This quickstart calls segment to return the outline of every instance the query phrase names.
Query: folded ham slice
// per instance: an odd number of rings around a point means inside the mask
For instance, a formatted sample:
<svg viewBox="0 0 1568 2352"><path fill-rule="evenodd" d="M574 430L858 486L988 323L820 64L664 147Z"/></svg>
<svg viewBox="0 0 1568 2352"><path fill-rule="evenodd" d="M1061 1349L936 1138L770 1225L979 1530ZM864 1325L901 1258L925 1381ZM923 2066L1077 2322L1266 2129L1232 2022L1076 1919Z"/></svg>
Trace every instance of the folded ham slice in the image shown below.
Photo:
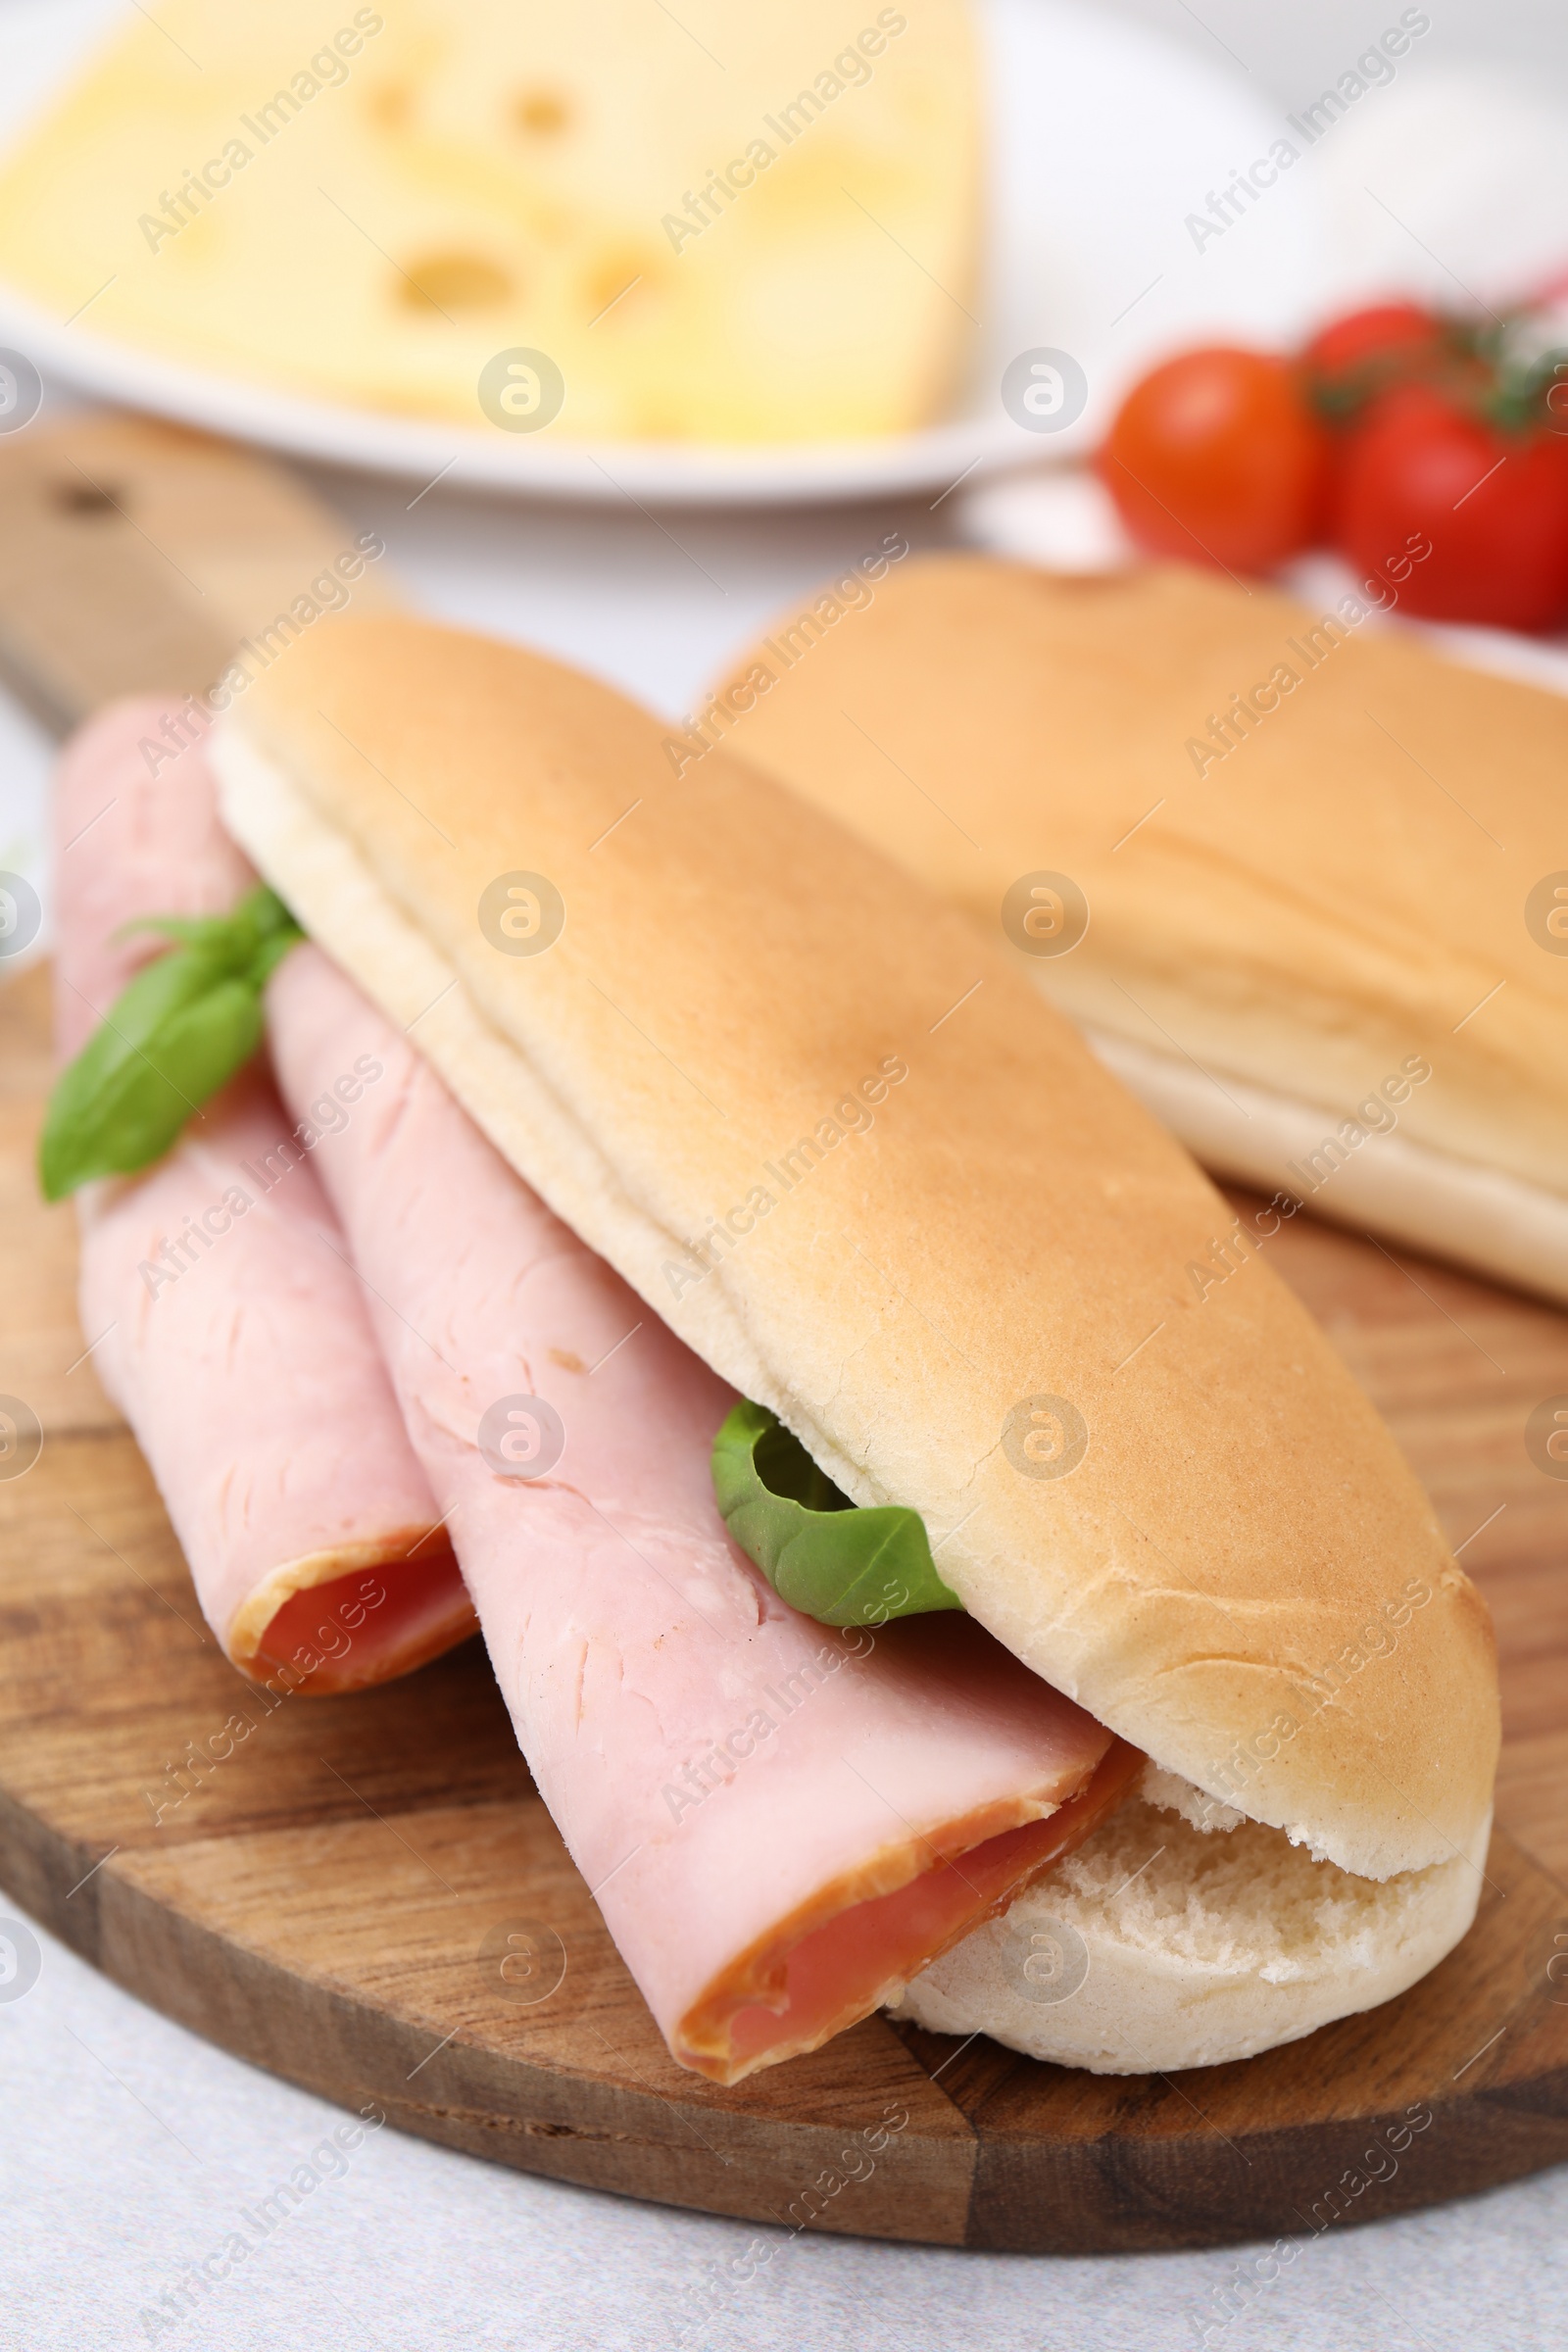
<svg viewBox="0 0 1568 2352"><path fill-rule="evenodd" d="M408 1443L341 1234L270 1078L253 1070L209 1103L170 1153L144 1176L90 1185L77 1196L81 1230L80 1313L100 1379L137 1435L190 1566L201 1606L230 1660L253 1679L320 1693L381 1681L420 1664L473 1631L473 1612L425 1478ZM172 752L159 704L122 704L85 727L64 754L56 779L57 1040L62 1058L76 1053L136 968L170 943L149 933L116 937L123 923L147 915L226 913L257 878L220 827L199 741ZM311 1128L344 1127L359 1113L336 1095ZM374 1082L333 1069L347 1094L366 1100Z"/></svg>
<svg viewBox="0 0 1568 2352"><path fill-rule="evenodd" d="M793 1612L729 1540L710 1492L710 1446L734 1396L504 1164L411 1046L313 946L287 956L269 986L270 1036L283 1095L297 1114L364 1054L387 1072L320 1167L359 1266L411 1435L453 1533L502 1690L537 1784L676 2060L726 2083L823 2041L866 2014L1075 1844L1119 1798L1143 1759L1031 1673L968 1618L946 1616L836 1633Z"/></svg>

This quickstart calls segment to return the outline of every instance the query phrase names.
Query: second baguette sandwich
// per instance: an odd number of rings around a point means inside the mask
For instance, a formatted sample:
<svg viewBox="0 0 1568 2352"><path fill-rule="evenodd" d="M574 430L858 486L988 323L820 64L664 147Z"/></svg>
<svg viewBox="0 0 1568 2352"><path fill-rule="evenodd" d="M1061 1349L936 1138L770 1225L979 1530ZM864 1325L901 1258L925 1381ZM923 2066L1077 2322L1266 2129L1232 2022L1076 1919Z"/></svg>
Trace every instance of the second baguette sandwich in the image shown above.
<svg viewBox="0 0 1568 2352"><path fill-rule="evenodd" d="M687 775L719 738L834 814L974 916L1012 963L1083 1028L1102 1060L1209 1166L1348 1222L1568 1301L1568 698L1463 669L1410 638L1378 631L1365 596L1317 613L1276 592L1171 566L1084 581L965 555L908 563L829 626L820 602L759 646L670 755ZM1194 1288L1222 1282L1238 1251L1194 1259Z"/></svg>

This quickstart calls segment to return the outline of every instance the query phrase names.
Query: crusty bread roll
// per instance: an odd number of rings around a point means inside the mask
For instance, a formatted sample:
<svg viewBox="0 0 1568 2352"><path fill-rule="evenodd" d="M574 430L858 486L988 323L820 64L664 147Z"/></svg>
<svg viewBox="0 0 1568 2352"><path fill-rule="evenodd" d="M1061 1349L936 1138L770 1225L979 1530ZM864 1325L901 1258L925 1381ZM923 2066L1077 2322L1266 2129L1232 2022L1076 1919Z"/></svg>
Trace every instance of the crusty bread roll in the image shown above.
<svg viewBox="0 0 1568 2352"><path fill-rule="evenodd" d="M713 736L793 786L975 915L1010 960L1082 1026L1109 1065L1212 1169L1298 1198L1323 1213L1568 1300L1568 699L1458 667L1412 639L1369 625L1365 596L1319 614L1264 587L1170 566L1072 579L967 555L915 561L857 589L860 609L773 635L742 663L683 744L686 774Z"/></svg>
<svg viewBox="0 0 1568 2352"><path fill-rule="evenodd" d="M1325 2023L1380 2005L1423 1978L1466 1934L1478 1906L1491 1817L1479 1824L1467 1855L1378 1883L1311 1858L1279 1833L1234 1815L1211 1825L1169 1783L1130 1801L1000 1919L975 1932L912 1982L894 2013L934 2031L965 2035L978 2031L1040 2059L1114 2075L1224 2064L1303 2036Z"/></svg>
<svg viewBox="0 0 1568 2352"><path fill-rule="evenodd" d="M417 1041L502 1152L727 1381L776 1410L854 1499L918 1508L946 1577L974 1615L1032 1667L1171 1771L1365 1878L1424 1870L1469 1852L1487 1815L1497 1746L1497 1704L1490 1623L1390 1436L1307 1314L1262 1261L1200 1301L1185 1269L1230 1222L1209 1183L972 925L803 803L719 750L675 781L658 721L599 684L517 650L403 618L347 618L266 673L214 741L228 822L316 937Z"/></svg>

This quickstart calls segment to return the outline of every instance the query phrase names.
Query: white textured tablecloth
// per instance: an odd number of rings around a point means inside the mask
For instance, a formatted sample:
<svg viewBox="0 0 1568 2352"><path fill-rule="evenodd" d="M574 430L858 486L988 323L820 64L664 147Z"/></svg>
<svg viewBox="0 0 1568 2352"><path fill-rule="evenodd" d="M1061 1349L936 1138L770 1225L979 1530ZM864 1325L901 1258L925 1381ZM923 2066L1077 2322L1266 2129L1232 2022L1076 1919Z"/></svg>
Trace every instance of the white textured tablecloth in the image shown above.
<svg viewBox="0 0 1568 2352"><path fill-rule="evenodd" d="M0 2008L0 2345L4 2352L130 2352L147 2341L192 2352L1172 2352L1203 2342L1223 2352L1559 2352L1568 2339L1568 2169L1456 2205L1306 2241L1273 2283L1259 2284L1254 2250L1071 2259L986 2255L759 2230L529 2179L381 2129L349 2153L313 2158L344 2114L229 2059L128 1998L54 1941L43 1937L43 1968L30 1992ZM303 2162L324 2177L263 2239L257 2206ZM220 2270L231 2231L252 2239L254 2252L198 2293L192 2269ZM1220 2325L1214 2299L1241 2276L1253 2288L1243 2315ZM753 2252L712 2317L711 2278Z"/></svg>

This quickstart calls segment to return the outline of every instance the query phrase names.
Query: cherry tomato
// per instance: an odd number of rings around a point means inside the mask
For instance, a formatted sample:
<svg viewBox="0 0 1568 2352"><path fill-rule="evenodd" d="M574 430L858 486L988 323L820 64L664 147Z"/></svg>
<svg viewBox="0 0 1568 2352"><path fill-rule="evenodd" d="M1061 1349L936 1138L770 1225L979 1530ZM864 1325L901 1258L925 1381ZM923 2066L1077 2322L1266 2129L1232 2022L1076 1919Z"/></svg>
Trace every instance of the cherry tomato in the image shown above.
<svg viewBox="0 0 1568 2352"><path fill-rule="evenodd" d="M1402 610L1424 616L1525 630L1547 629L1568 612L1568 440L1538 425L1516 432L1504 432L1455 397L1430 384L1408 384L1383 394L1343 441L1332 523L1334 542L1359 570L1381 570L1424 542L1431 550L1397 586Z"/></svg>
<svg viewBox="0 0 1568 2352"><path fill-rule="evenodd" d="M1317 333L1305 347L1301 361L1313 380L1331 387L1375 366L1402 365L1439 356L1449 345L1450 331L1443 318L1412 302L1395 302L1364 308L1335 319Z"/></svg>
<svg viewBox="0 0 1568 2352"><path fill-rule="evenodd" d="M1328 440L1303 396L1298 370L1284 358L1219 345L1193 351L1158 367L1136 386L1121 406L1097 464L1132 537L1152 552L1248 572L1269 569L1312 542L1325 497Z"/></svg>

